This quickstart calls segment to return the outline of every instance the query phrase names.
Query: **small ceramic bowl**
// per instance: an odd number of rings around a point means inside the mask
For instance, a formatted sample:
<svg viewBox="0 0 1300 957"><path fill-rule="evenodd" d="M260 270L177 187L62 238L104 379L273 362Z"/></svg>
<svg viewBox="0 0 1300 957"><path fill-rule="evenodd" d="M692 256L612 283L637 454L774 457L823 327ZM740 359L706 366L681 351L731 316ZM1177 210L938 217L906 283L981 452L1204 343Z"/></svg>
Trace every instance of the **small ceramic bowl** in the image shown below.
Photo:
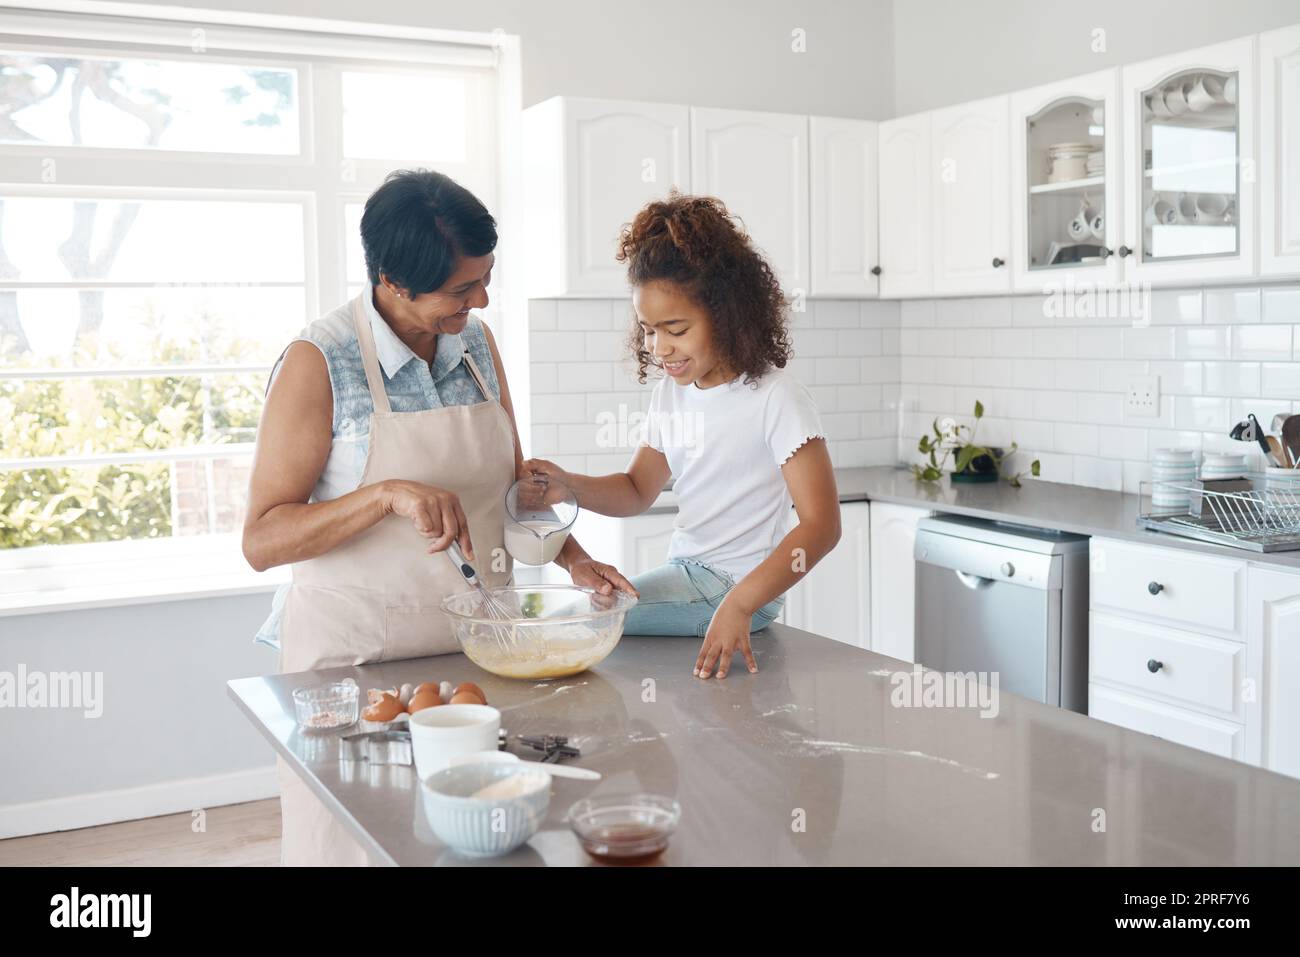
<svg viewBox="0 0 1300 957"><path fill-rule="evenodd" d="M540 827L548 812L551 793L551 777L546 772L509 763L481 762L455 765L435 773L422 782L421 791L427 819L436 837L458 853L470 857L489 857L507 854L526 843ZM473 797L482 789L518 776L522 794L502 797Z"/></svg>

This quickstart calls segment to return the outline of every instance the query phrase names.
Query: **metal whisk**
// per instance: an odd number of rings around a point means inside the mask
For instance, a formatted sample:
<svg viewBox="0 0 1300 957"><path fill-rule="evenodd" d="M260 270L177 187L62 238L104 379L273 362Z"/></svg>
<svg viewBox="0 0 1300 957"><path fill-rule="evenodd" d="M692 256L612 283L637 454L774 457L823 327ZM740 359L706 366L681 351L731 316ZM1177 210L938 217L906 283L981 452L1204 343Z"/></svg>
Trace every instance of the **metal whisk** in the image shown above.
<svg viewBox="0 0 1300 957"><path fill-rule="evenodd" d="M481 606L489 619L502 622L502 627L490 626L494 637L503 650L509 650L512 644L513 628L503 627L519 619L511 609L494 596L479 579L473 567L466 559L457 542L453 540L447 549L448 556L467 583L476 589L480 597Z"/></svg>

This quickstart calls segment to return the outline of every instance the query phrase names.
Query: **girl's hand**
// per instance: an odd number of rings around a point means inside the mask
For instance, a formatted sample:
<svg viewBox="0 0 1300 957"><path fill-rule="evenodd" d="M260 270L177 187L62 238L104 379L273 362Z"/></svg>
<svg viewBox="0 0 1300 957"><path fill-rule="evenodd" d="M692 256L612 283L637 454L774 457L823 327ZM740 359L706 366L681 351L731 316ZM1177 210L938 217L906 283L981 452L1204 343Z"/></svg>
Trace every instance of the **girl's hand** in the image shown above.
<svg viewBox="0 0 1300 957"><path fill-rule="evenodd" d="M553 462L542 459L528 459L523 462L520 468L519 478L527 478L531 473L543 476L549 481L554 481L566 485L570 484L568 473Z"/></svg>
<svg viewBox="0 0 1300 957"><path fill-rule="evenodd" d="M616 588L639 598L639 594L631 584L614 566L599 562L589 558L583 558L574 562L569 569L571 579L576 586L596 589L597 596L609 596Z"/></svg>
<svg viewBox="0 0 1300 957"><path fill-rule="evenodd" d="M718 679L725 679L735 651L739 648L743 654L750 673L757 673L757 667L750 643L750 632L751 616L725 599L714 614L696 661L693 675L700 678L709 678L716 663Z"/></svg>
<svg viewBox="0 0 1300 957"><path fill-rule="evenodd" d="M447 490L415 482L402 480L388 480L380 483L381 504L386 514L394 514L410 519L415 529L421 536L432 540L427 549L430 554L444 550L454 541L458 541L467 559L473 561L474 557L467 518L456 494Z"/></svg>

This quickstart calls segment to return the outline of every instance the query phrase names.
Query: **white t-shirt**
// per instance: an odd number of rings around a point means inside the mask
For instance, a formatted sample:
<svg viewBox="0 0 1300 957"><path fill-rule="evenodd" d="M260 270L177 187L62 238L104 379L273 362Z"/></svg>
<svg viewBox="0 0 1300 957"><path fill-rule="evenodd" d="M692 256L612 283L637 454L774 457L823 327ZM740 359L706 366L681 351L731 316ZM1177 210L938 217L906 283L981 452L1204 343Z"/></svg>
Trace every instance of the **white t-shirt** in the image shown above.
<svg viewBox="0 0 1300 957"><path fill-rule="evenodd" d="M809 438L824 437L818 412L807 389L783 369L774 369L747 385L742 378L708 389L680 385L669 378L662 379L653 390L642 443L663 453L671 467L679 509L667 557L692 559L719 568L738 581L768 556L792 526L792 502L780 468Z"/></svg>

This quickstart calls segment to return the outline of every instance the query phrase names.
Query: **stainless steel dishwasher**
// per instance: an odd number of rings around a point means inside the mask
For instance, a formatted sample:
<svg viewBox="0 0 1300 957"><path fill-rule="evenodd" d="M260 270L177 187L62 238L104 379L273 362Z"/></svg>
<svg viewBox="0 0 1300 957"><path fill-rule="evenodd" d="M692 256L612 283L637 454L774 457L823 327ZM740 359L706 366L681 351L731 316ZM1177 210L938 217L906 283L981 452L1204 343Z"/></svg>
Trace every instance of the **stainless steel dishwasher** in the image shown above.
<svg viewBox="0 0 1300 957"><path fill-rule="evenodd" d="M921 519L915 544L916 574L916 661L925 667L946 672L998 672L999 689L1082 713L1087 713L1088 539L1084 536L953 516Z"/></svg>

